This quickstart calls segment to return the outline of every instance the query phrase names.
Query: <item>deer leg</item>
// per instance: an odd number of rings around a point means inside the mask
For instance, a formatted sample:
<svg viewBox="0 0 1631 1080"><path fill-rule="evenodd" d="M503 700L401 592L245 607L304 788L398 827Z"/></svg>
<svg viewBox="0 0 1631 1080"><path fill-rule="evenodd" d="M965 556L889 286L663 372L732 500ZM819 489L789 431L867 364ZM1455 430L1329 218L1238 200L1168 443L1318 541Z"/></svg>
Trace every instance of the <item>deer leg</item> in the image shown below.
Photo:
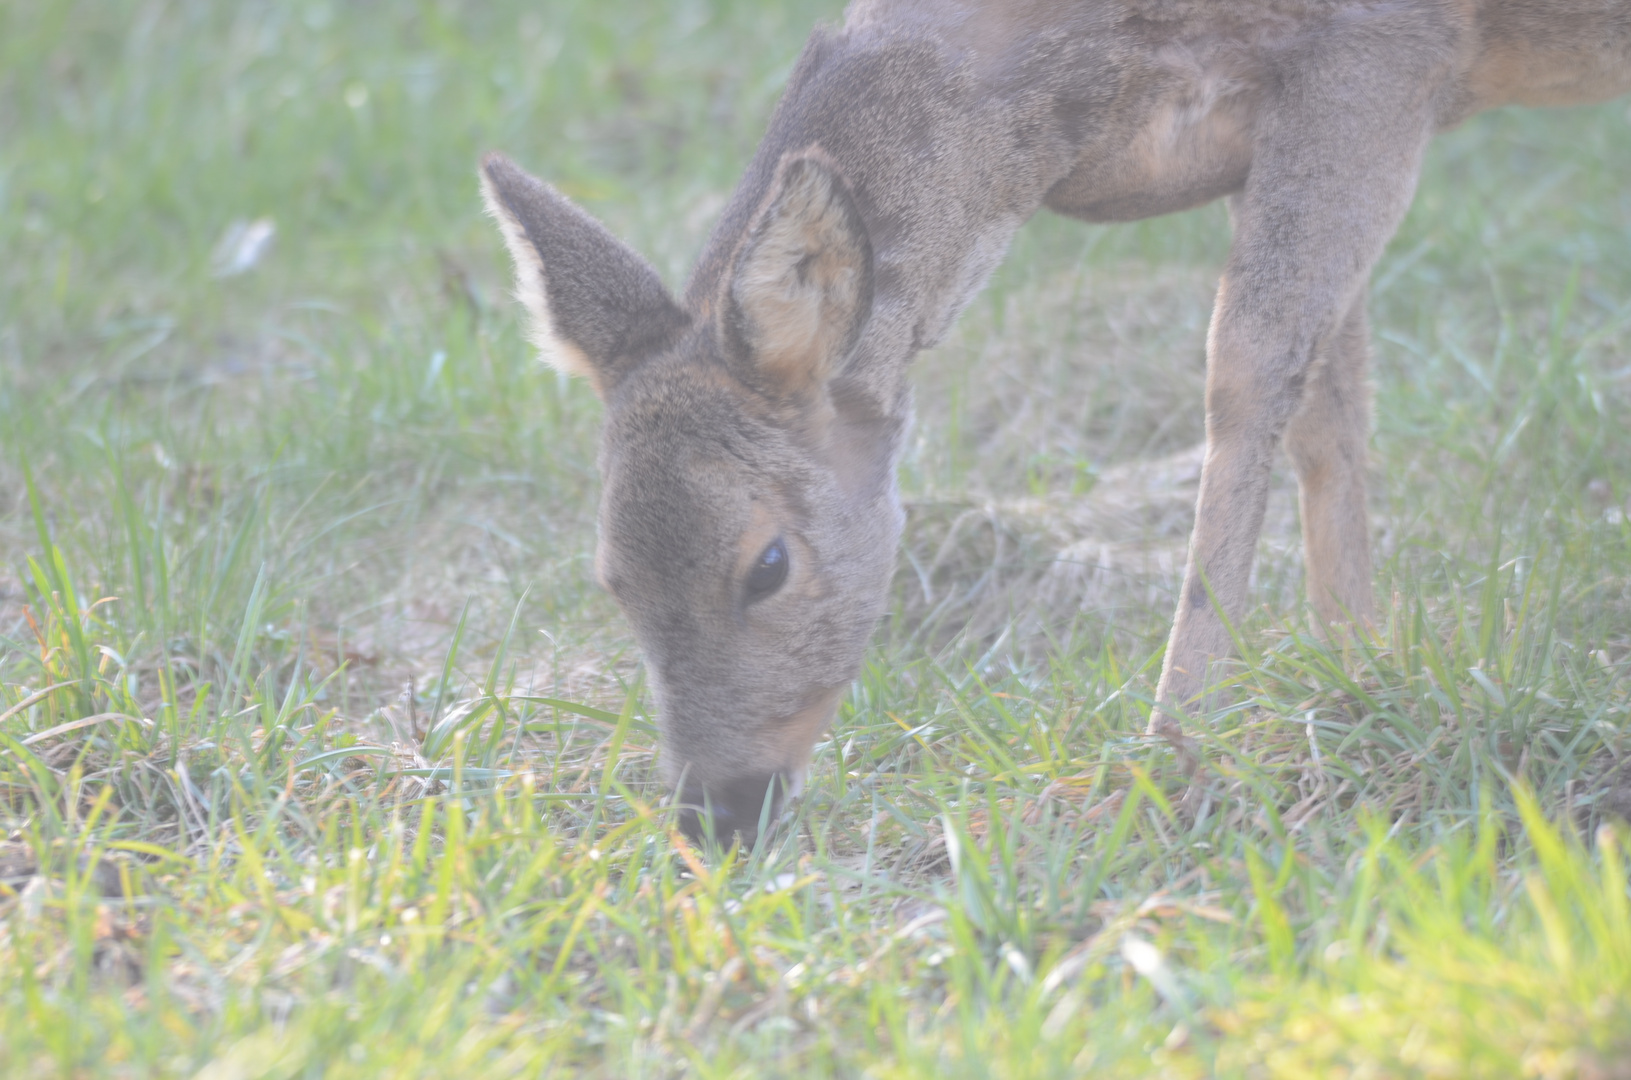
<svg viewBox="0 0 1631 1080"><path fill-rule="evenodd" d="M1173 713L1204 706L1200 695L1209 685L1212 662L1233 653L1230 626L1243 614L1255 550L1264 517L1270 472L1284 429L1301 404L1309 360L1308 351L1282 346L1263 358L1256 347L1273 328L1259 326L1242 304L1227 273L1218 295L1209 337L1206 400L1206 451L1188 559L1158 691L1159 711L1151 718L1150 731L1180 743L1181 730Z"/></svg>
<svg viewBox="0 0 1631 1080"><path fill-rule="evenodd" d="M1305 581L1308 598L1324 628L1350 622L1363 626L1375 621L1365 482L1366 451L1370 424L1370 389L1366 377L1369 350L1364 294L1358 295L1334 333L1319 348L1300 410L1292 418L1285 433L1285 446L1298 477L1304 547Z"/></svg>
<svg viewBox="0 0 1631 1080"><path fill-rule="evenodd" d="M1214 309L1207 349L1206 452L1189 555L1149 730L1171 740L1189 768L1196 762L1179 717L1206 709L1211 664L1233 652L1230 628L1245 612L1251 566L1262 524L1271 467L1278 445L1314 388L1312 412L1295 424L1295 443L1316 552L1310 580L1329 610L1368 614L1369 562L1354 555L1366 544L1362 522L1362 349L1348 339L1363 336L1362 297L1369 271L1409 205L1433 121L1432 93L1446 70L1442 42L1383 12L1374 20L1354 20L1287 59L1273 100L1264 103L1254 138L1252 166L1245 188L1230 204L1235 234ZM1331 433L1318 428L1333 408L1347 425L1330 446L1310 448Z"/></svg>

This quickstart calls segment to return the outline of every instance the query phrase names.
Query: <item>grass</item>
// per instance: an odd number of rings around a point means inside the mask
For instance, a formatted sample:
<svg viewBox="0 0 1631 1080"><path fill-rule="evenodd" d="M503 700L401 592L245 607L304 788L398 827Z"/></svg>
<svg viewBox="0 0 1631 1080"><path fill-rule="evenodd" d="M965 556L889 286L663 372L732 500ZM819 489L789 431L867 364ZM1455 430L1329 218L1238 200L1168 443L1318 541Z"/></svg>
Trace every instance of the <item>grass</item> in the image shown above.
<svg viewBox="0 0 1631 1080"><path fill-rule="evenodd" d="M1277 481L1231 706L1210 719L1204 787L1187 809L1167 751L1142 739L1181 545L1183 492L1129 471L1197 440L1204 325L1227 230L1219 209L1113 229L1038 218L949 342L919 364L919 432L902 474L912 513L895 606L782 839L754 853L694 852L677 836L655 780L653 731L628 630L591 582L596 401L535 364L521 340L500 246L475 197L475 155L498 147L564 186L678 280L750 151L808 27L837 3L255 4L0 1L0 600L0 1068L14 1076L1219 1076L1626 1077L1631 1048L1631 929L1623 820L1631 814L1631 435L1631 194L1626 107L1484 116L1436 143L1414 209L1376 274L1375 515L1385 624L1372 639L1327 647L1303 623L1291 489ZM254 267L231 275L229 229L269 218L276 236ZM1089 542L1092 592L1056 587Z"/></svg>

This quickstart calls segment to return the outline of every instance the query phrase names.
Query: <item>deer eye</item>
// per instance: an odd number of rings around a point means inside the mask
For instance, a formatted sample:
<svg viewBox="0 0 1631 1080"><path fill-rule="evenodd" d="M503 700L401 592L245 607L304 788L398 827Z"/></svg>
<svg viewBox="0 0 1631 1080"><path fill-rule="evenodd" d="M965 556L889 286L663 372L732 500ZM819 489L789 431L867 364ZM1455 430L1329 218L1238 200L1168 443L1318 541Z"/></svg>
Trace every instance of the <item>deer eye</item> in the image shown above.
<svg viewBox="0 0 1631 1080"><path fill-rule="evenodd" d="M782 586L787 576L789 565L789 559L785 544L781 538L777 538L764 551L747 576L747 590L749 602L761 599L773 593Z"/></svg>

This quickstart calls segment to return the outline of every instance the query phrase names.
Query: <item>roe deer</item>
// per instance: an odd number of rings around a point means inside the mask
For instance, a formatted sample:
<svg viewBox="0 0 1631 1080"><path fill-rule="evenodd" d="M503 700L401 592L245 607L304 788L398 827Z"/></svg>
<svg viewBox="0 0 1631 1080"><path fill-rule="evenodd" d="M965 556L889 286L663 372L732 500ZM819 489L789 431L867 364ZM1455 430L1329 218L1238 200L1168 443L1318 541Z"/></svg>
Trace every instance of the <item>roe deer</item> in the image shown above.
<svg viewBox="0 0 1631 1080"><path fill-rule="evenodd" d="M1207 337L1206 454L1189 557L1149 729L1186 750L1181 719L1201 701L1209 661L1230 653L1229 620L1242 614L1275 449L1283 440L1299 480L1309 601L1322 621L1368 623L1374 615L1364 476L1369 417L1365 302L1368 273L1409 205L1428 138L1480 110L1506 104L1555 105L1603 100L1631 90L1631 1L1600 0L853 0L841 29L816 29L793 72L763 140L677 302L645 261L557 193L497 154L482 161L483 195L507 242L537 343L557 366L588 378L605 404L597 571L632 623L655 692L665 765L693 836L706 830L752 843L760 820L801 787L811 751L857 670L884 604L902 524L895 470L912 409L906 371L913 354L936 343L1000 261L1016 229L1041 207L1090 221L1134 220L1227 198L1234 234Z"/></svg>

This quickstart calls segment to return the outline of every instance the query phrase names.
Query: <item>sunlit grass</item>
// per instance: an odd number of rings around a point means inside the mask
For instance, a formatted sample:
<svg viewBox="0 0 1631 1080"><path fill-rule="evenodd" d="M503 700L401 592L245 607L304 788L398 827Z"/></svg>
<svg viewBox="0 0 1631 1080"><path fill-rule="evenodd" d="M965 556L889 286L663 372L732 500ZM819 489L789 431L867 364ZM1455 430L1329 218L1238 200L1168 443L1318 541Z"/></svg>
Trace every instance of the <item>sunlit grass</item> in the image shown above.
<svg viewBox="0 0 1631 1080"><path fill-rule="evenodd" d="M629 634L590 576L597 406L589 391L537 367L521 341L499 245L475 198L475 155L499 147L585 201L678 282L754 142L808 26L837 3L511 4L0 3L0 994L0 1071L19 1076L1431 1076L1623 1077L1631 1052L1631 936L1622 819L1631 814L1631 443L1622 420L1631 404L1631 146L1623 104L1569 113L1492 115L1442 139L1373 290L1378 402L1374 481L1383 623L1373 637L1325 642L1303 622L1290 494L1279 485L1228 706L1207 719L1205 766L1191 795L1164 748L1143 739L1173 581L1109 559L1088 607L1041 589L1063 527L1045 514L1109 487L1116 467L1194 442L1208 294L1228 237L1219 209L1111 230L1039 218L950 342L920 363L920 427L901 475L914 511L893 614L815 763L809 791L772 842L751 853L692 850L679 838L656 777L654 732ZM216 251L235 224L268 219L276 235L242 273Z"/></svg>

